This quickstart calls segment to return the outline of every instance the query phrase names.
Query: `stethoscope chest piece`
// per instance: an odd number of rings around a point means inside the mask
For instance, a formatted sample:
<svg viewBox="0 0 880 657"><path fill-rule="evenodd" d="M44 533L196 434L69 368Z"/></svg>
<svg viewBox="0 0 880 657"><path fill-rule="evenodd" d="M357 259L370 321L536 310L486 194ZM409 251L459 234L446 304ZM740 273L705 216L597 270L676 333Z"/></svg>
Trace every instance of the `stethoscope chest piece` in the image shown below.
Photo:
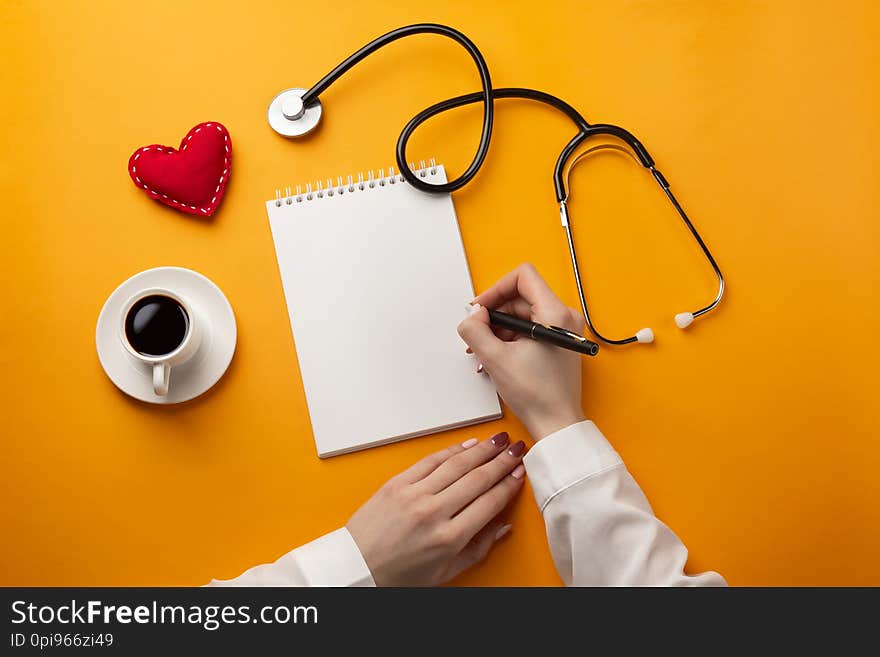
<svg viewBox="0 0 880 657"><path fill-rule="evenodd" d="M305 108L300 97L307 91L301 88L291 88L281 92L271 101L267 115L270 126L279 134L286 137L298 137L306 135L314 129L320 121L322 113L322 107L320 101L316 99L313 105Z"/></svg>

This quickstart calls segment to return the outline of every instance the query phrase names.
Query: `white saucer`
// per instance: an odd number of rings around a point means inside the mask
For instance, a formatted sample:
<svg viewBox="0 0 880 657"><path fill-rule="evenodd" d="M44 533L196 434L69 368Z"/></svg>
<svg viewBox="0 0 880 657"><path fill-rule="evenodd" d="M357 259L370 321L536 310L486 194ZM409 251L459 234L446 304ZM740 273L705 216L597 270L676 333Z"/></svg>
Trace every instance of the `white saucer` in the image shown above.
<svg viewBox="0 0 880 657"><path fill-rule="evenodd" d="M160 267L138 273L121 284L106 301L99 316L96 331L96 344L99 359L107 375L120 390L139 400L160 404L171 404L186 401L201 395L213 386L225 372L235 351L237 332L235 319L231 306L222 291L209 279L195 271L178 267ZM171 370L169 393L165 396L158 396L153 391L151 368L138 361L124 349L119 337L119 325L124 302L140 290L154 287L165 288L180 292L193 307L194 312L203 320L204 332L198 351L189 361Z"/></svg>

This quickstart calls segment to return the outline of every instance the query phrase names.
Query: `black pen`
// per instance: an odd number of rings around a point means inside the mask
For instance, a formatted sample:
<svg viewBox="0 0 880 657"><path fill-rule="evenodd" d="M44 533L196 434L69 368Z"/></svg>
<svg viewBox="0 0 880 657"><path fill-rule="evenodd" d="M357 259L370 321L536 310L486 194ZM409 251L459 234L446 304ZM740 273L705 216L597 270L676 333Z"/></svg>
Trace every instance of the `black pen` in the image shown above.
<svg viewBox="0 0 880 657"><path fill-rule="evenodd" d="M562 348L588 355L595 356L599 350L599 345L578 334L563 328L530 321L499 311L488 309L489 318L492 325L526 335L536 340L546 342Z"/></svg>

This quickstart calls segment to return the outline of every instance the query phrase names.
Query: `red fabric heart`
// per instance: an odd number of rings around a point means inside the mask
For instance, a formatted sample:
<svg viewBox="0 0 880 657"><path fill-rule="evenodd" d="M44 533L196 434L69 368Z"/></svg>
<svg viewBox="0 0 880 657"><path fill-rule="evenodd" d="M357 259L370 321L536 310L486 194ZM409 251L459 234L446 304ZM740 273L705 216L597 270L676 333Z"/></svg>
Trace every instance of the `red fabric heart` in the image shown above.
<svg viewBox="0 0 880 657"><path fill-rule="evenodd" d="M178 149L156 144L137 149L129 159L129 173L135 185L159 202L189 214L203 216L212 216L223 197L230 174L232 153L230 135L222 124L215 122L206 122L194 126L182 140Z"/></svg>

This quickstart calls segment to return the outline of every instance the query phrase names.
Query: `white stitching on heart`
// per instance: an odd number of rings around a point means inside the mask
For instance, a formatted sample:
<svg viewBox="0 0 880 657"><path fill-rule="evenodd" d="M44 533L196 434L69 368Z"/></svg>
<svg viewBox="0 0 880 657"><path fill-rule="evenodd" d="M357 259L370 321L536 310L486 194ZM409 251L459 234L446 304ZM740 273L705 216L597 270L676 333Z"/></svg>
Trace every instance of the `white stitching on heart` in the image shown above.
<svg viewBox="0 0 880 657"><path fill-rule="evenodd" d="M209 127L213 125L223 136L224 142L224 168L214 193L218 195L230 168L230 159L231 151L229 145L229 137L220 124L207 123L198 126L188 134L180 151L184 151L192 137L200 131L202 127ZM174 205L200 211L207 215L209 210L213 210L217 202L217 195L213 197L211 203L205 207L198 207L182 203L175 199L168 199L168 196L150 188L145 184L141 184L144 190L168 200ZM153 149L170 154L175 152L174 148L155 145L139 148L131 162L137 161L141 154ZM138 183L143 183L136 174L136 166L132 164L130 171Z"/></svg>

